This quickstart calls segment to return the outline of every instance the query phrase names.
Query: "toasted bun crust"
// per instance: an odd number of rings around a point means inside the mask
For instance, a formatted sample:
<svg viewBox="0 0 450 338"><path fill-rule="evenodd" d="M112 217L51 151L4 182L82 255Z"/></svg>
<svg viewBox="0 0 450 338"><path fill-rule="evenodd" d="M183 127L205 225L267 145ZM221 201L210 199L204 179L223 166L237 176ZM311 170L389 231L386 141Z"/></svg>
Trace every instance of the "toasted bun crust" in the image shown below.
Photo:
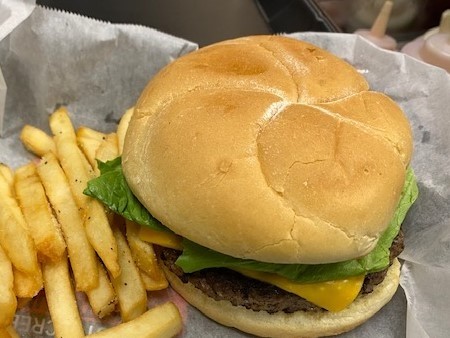
<svg viewBox="0 0 450 338"><path fill-rule="evenodd" d="M189 283L182 283L177 276L162 266L172 287L188 302L212 319L223 325L233 327L245 332L262 337L317 337L335 335L349 331L365 322L391 300L399 285L400 263L396 258L388 271L384 281L375 287L372 293L359 296L351 305L341 312L325 312L319 313L298 311L290 314L279 312L272 314L262 311L257 312L241 306L233 306L229 301L216 301L206 295Z"/></svg>
<svg viewBox="0 0 450 338"><path fill-rule="evenodd" d="M409 124L400 108L384 94L369 91L365 79L347 63L311 44L280 36L254 36L219 43L196 51L175 61L162 70L147 86L137 104L126 137L123 158L124 173L133 192L152 214L173 231L199 244L232 256L276 263L325 263L345 260L365 255L373 249L380 235L386 228L398 203L412 149L412 138Z"/></svg>

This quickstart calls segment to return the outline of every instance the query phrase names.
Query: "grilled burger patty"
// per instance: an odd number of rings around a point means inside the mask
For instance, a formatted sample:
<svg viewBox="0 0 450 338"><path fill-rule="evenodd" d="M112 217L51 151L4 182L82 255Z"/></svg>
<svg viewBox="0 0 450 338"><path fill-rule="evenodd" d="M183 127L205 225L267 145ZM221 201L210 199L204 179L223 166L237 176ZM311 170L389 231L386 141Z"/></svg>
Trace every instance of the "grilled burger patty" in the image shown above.
<svg viewBox="0 0 450 338"><path fill-rule="evenodd" d="M175 262L181 252L167 248L160 248L159 253L160 261L184 283L190 283L210 297L216 300L227 300L236 306L240 305L255 311L266 311L269 313L274 313L280 311L287 313L291 313L297 311L327 311L296 295L281 289L273 285L246 277L232 270L223 268L216 268L206 269L192 273L184 273L181 268L176 265ZM373 291L374 286L382 282L386 275L387 269L381 271L368 274L365 278L361 293L365 294ZM390 249L390 263L403 251L404 245L404 237L401 230L394 240Z"/></svg>

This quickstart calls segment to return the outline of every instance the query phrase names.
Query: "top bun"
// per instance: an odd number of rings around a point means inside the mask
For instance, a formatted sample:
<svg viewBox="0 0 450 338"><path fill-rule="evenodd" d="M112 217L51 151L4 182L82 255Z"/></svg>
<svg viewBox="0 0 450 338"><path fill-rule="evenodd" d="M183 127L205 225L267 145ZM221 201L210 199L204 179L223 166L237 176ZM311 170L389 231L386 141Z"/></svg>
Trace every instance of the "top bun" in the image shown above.
<svg viewBox="0 0 450 338"><path fill-rule="evenodd" d="M412 138L409 124L400 108L384 94L370 91L364 78L349 64L312 44L281 36L253 36L218 43L181 57L167 66L147 85L136 106L127 134L123 156L124 174L133 192L153 215L174 232L199 244L231 256L275 263L329 263L363 256L372 250L391 219L399 200L412 150Z"/></svg>

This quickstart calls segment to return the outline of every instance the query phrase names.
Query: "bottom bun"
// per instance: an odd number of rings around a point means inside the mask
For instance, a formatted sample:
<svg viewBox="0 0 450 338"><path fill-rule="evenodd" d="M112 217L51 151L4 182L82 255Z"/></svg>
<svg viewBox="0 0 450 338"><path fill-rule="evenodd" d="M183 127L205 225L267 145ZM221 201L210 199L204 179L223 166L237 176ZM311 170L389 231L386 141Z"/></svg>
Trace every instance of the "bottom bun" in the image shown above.
<svg viewBox="0 0 450 338"><path fill-rule="evenodd" d="M317 337L334 335L349 331L368 320L387 303L391 300L399 285L400 267L400 262L396 258L388 271L383 282L376 286L372 293L361 295L348 307L344 310L339 312L309 312L299 311L292 313L279 312L272 314L262 311L249 310L242 306L234 306L228 301L217 301L209 297L189 283L184 283L163 265L164 270L172 288L176 291L189 303L215 321L223 325L233 327L245 332L262 337Z"/></svg>

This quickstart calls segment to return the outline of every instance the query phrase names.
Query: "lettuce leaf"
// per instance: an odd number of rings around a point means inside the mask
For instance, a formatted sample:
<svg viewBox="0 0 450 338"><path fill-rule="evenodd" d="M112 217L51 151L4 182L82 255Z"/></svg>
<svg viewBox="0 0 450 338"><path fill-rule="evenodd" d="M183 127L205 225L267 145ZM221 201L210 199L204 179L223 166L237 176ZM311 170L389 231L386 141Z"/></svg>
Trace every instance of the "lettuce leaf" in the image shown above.
<svg viewBox="0 0 450 338"><path fill-rule="evenodd" d="M139 224L147 226L155 230L164 231L170 231L149 213L146 209L133 194L127 183L123 174L121 163L121 156L113 160L105 162L97 161L101 175L89 181L85 190L84 194L98 199L116 213Z"/></svg>
<svg viewBox="0 0 450 338"><path fill-rule="evenodd" d="M418 194L418 189L414 174L412 169L408 169L406 175L405 183L399 203L392 220L387 229L380 238L375 249L365 256L361 258L336 263L311 265L303 264L281 264L265 263L252 260L242 259L236 258L222 254L201 246L185 239L183 242L184 248L183 252L176 262L185 272L189 273L208 268L220 267L229 268L242 268L265 272L274 273L294 281L301 283L307 283L320 282L338 279L380 271L389 266L389 249L394 239L398 233L408 210L417 198Z"/></svg>
<svg viewBox="0 0 450 338"><path fill-rule="evenodd" d="M418 196L418 188L412 169L408 169L400 201L388 228L382 235L373 251L364 257L337 263L312 265L302 264L274 264L236 258L222 254L201 246L186 239L183 240L184 249L182 254L178 259L176 263L187 273L209 268L220 267L231 268L242 268L277 274L294 281L301 283L312 283L338 279L380 271L386 268L389 263L389 249L398 232L407 212ZM111 161L98 163L101 174L98 178L89 181L84 193L101 201L113 211L128 219L156 230L171 231L154 218L132 193L126 182L121 165L121 158L119 157Z"/></svg>

